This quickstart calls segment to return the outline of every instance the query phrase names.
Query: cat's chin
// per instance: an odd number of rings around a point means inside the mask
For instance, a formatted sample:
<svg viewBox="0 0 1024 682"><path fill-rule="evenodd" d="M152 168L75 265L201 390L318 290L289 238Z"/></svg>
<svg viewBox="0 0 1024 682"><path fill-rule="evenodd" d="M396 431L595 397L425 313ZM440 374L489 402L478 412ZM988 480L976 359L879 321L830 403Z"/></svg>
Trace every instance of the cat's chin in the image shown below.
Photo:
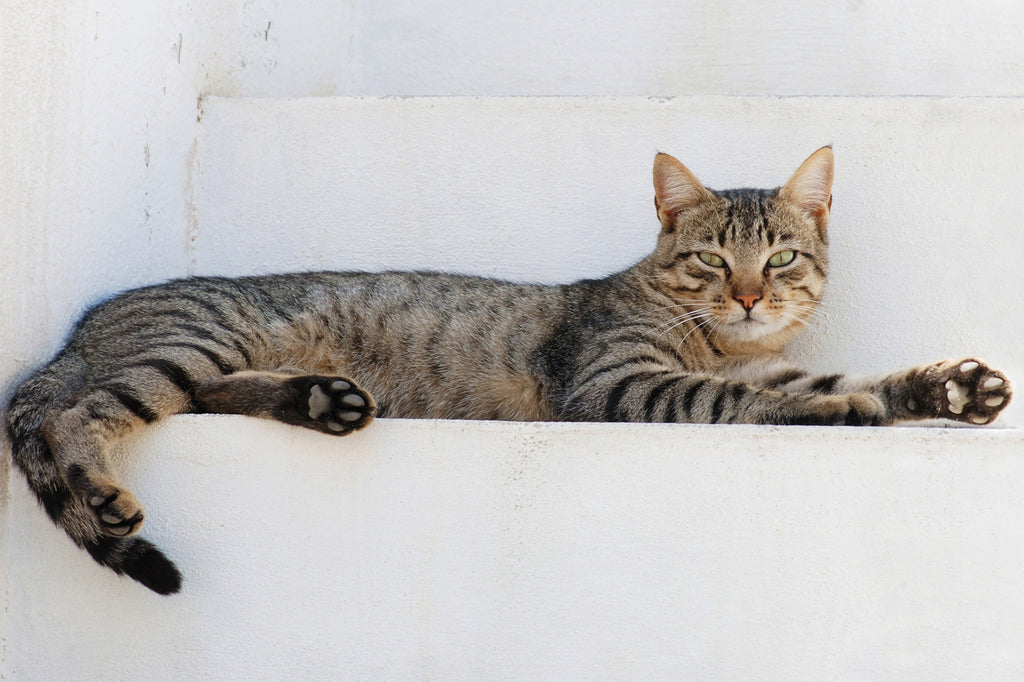
<svg viewBox="0 0 1024 682"><path fill-rule="evenodd" d="M757 342L774 336L786 330L789 325L786 320L772 321L767 321L750 318L745 318L740 320L727 323L721 326L717 331L718 336L723 337L731 341L743 343Z"/></svg>

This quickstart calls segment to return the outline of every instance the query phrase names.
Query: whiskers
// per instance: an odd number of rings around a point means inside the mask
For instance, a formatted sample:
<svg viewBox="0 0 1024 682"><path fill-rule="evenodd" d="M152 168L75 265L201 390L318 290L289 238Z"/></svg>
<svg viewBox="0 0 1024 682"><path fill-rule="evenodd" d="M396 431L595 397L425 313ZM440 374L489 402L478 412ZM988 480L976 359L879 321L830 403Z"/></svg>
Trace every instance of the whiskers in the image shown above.
<svg viewBox="0 0 1024 682"><path fill-rule="evenodd" d="M707 334L714 335L721 324L714 313L715 307L704 305L693 309L692 305L699 305L707 302L701 301L695 301L691 303L681 303L656 309L656 312L674 309L682 308L686 311L670 318L655 328L661 330L657 336L659 340L667 334L688 323L695 323L690 330L685 333L676 345L676 351L679 352L686 339L699 329L704 329Z"/></svg>
<svg viewBox="0 0 1024 682"><path fill-rule="evenodd" d="M818 301L811 299L789 299L780 302L780 313L782 318L789 322L793 322L803 324L807 324L820 315L821 311L818 307Z"/></svg>
<svg viewBox="0 0 1024 682"><path fill-rule="evenodd" d="M717 336L718 330L722 327L722 323L716 316L710 315L707 318L697 324L679 340L676 346L677 353L687 338L699 329L705 328L705 336L710 340L712 337Z"/></svg>
<svg viewBox="0 0 1024 682"><path fill-rule="evenodd" d="M702 320L713 317L713 308L709 306L695 308L691 308L689 304L679 304L655 309L655 312L679 308L683 308L684 312L674 316L656 326L656 329L660 329L659 338L686 323L695 320Z"/></svg>

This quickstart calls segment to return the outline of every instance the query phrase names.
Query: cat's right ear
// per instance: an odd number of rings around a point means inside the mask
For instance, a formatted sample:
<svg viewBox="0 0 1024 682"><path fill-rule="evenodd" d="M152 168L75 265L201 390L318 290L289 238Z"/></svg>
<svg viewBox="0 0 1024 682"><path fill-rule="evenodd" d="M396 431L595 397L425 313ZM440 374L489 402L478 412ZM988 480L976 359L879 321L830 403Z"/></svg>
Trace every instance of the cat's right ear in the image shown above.
<svg viewBox="0 0 1024 682"><path fill-rule="evenodd" d="M653 173L655 192L655 204L664 233L671 233L674 229L674 220L679 214L695 207L711 195L710 193L688 169L675 158L667 154L660 153L655 157Z"/></svg>

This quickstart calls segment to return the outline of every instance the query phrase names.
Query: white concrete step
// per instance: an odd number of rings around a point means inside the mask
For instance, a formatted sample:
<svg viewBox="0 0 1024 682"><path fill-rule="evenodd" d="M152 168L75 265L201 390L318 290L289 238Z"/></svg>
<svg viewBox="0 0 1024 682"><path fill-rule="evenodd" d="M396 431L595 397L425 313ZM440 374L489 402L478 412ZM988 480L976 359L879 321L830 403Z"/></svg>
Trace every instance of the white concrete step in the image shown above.
<svg viewBox="0 0 1024 682"><path fill-rule="evenodd" d="M175 417L125 445L121 460L128 480L148 507L146 534L178 562L186 578L182 594L163 599L97 566L49 524L16 476L8 509L10 542L5 671L9 679L63 679L71 660L79 679L687 680L960 679L1014 680L1024 668L1024 593L1019 586L1024 553L1024 434L1021 430L796 428L481 423L383 420L343 440L244 417Z"/></svg>
<svg viewBox="0 0 1024 682"><path fill-rule="evenodd" d="M831 230L831 288L816 324L794 348L793 358L819 371L877 372L946 357L979 355L1014 377L1024 377L1024 319L1012 302L1024 300L1024 232L1020 228L1019 182L1024 173L1024 99L838 98L553 98L338 98L275 100L205 99L192 184L192 269L203 275L312 269L439 269L549 282L600 276L629 266L651 250L658 228L652 203L651 164L656 150L675 154L710 187L781 185L807 155L823 144L835 145L837 174ZM1004 425L1024 425L1024 401L1015 402L1002 420Z"/></svg>

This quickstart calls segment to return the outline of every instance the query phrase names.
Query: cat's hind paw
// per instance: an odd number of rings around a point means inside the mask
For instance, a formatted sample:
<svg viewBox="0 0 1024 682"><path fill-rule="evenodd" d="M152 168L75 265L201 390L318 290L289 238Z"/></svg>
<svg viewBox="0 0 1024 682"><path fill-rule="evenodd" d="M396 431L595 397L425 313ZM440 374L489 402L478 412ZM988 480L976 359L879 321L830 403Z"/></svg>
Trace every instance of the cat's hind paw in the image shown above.
<svg viewBox="0 0 1024 682"><path fill-rule="evenodd" d="M994 420L1010 401L1012 394L1012 388L1007 377L978 359L969 358L956 361L944 361L929 367L924 373L937 409L935 416L971 424L984 425Z"/></svg>
<svg viewBox="0 0 1024 682"><path fill-rule="evenodd" d="M315 376L294 377L288 381L298 390L299 399L295 409L303 415L300 425L334 435L345 435L368 425L373 418L376 406L371 396L345 377Z"/></svg>
<svg viewBox="0 0 1024 682"><path fill-rule="evenodd" d="M74 490L81 496L87 508L94 517L100 529L104 534L117 537L124 537L137 533L144 523L144 510L132 493L118 485L115 481L104 478L95 478L86 473L82 467L74 466L67 472L68 480Z"/></svg>

